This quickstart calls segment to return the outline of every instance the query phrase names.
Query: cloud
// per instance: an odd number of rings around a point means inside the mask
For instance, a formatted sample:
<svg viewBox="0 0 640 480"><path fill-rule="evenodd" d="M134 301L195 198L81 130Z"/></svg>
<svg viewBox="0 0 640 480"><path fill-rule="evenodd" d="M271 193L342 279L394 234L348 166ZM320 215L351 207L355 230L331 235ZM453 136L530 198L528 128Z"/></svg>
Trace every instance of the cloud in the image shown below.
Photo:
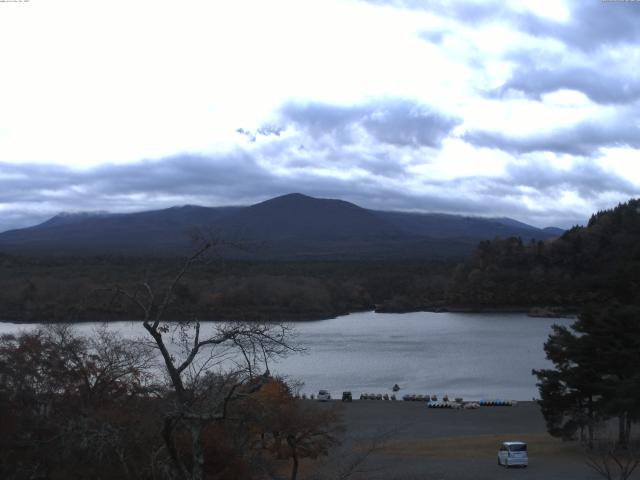
<svg viewBox="0 0 640 480"><path fill-rule="evenodd" d="M545 193L550 197L556 196L560 191L571 190L577 192L581 198L592 200L605 193L615 192L631 196L638 195L640 191L633 183L613 172L607 170L591 160L576 161L569 169L558 168L548 161L529 162L509 164L505 181L511 186L521 186L532 188L541 193Z"/></svg>
<svg viewBox="0 0 640 480"><path fill-rule="evenodd" d="M77 169L49 164L24 164L0 163L0 230L38 222L61 211L107 210L117 212L164 208L185 203L205 205L247 205L272 197L296 191L319 197L340 198L374 209L433 211L471 215L508 216L542 226L552 225L567 226L586 219L593 210L610 206L612 200L620 201L637 194L634 184L601 167L593 160L575 160L570 168L560 168L547 161L536 160L537 151L547 151L585 156L594 155L601 147L624 144L640 149L640 137L633 109L626 109L625 116L596 119L563 129L514 138L494 131L470 131L463 135L464 140L475 146L496 148L515 154L529 154L525 160L506 159L504 171L494 169L491 173L471 175L452 169L453 174L435 175L420 172L437 172L442 139L457 136L453 133L460 120L419 103L403 99L379 99L368 103L345 106L314 102L285 104L270 121L254 130L239 129L239 133L256 139L223 153L176 155L124 164L106 164L86 169ZM568 195L575 197L581 206L559 203L558 199Z"/></svg>
<svg viewBox="0 0 640 480"><path fill-rule="evenodd" d="M636 120L637 116L636 110L632 108L625 111L618 111L614 117L606 116L585 120L571 126L538 132L527 135L515 136L495 131L486 131L478 130L466 132L462 138L466 141L478 147L482 147L499 149L512 154L524 154L534 152L549 152L579 156L596 156L603 147L621 147L640 148L640 126Z"/></svg>
<svg viewBox="0 0 640 480"><path fill-rule="evenodd" d="M541 38L550 38L560 41L569 47L589 52L613 45L632 44L640 39L640 10L636 2L628 1L568 0L564 2L569 11L569 16L565 21L546 17L524 8L514 9L509 3L499 0L460 0L450 1L444 0L429 2L418 0L364 0L372 4L401 8L425 10L445 18L453 19L461 23L474 26L495 22L509 25L514 29Z"/></svg>
<svg viewBox="0 0 640 480"><path fill-rule="evenodd" d="M319 103L290 103L284 106L279 113L281 123L302 131L315 138L330 136L344 144L359 142L359 135L364 134L381 143L397 146L438 148L442 141L461 121L436 111L429 107L409 100L398 99L372 101L366 104L350 106L342 106Z"/></svg>
<svg viewBox="0 0 640 480"><path fill-rule="evenodd" d="M636 2L570 0L568 4L570 9L570 17L567 22L558 22L530 14L522 15L517 15L513 18L515 25L535 36L555 38L568 46L588 52L612 45L631 44L640 40L640 10Z"/></svg>
<svg viewBox="0 0 640 480"><path fill-rule="evenodd" d="M496 216L505 216L521 220L540 226L560 226L566 228L576 224L583 224L588 216L595 211L613 207L616 203L640 196L640 187L613 171L589 159L575 160L568 166L562 167L552 161L528 159L509 163L503 175L488 177L479 176L456 179L442 185L451 191L463 192L459 199L449 197L450 200L458 200L461 204L444 206L443 211L466 211L472 214L487 216L488 212ZM476 199L478 211L469 206L470 199Z"/></svg>
<svg viewBox="0 0 640 480"><path fill-rule="evenodd" d="M419 37L431 43L436 44L441 44L443 40L447 33L446 29L431 29L420 32Z"/></svg>
<svg viewBox="0 0 640 480"><path fill-rule="evenodd" d="M602 66L558 68L549 67L539 68L518 64L514 70L512 77L499 88L496 93L501 96L511 90L522 92L530 98L541 100L541 95L564 89L579 91L596 103L605 104L626 104L640 99L640 80L636 78L630 78L621 73L611 72L603 72Z"/></svg>
<svg viewBox="0 0 640 480"><path fill-rule="evenodd" d="M201 156L195 155L179 155L153 161L149 160L126 164L112 165L107 164L84 170L48 164L22 164L0 163L0 211L2 215L0 226L7 228L25 226L19 216L20 212L26 212L23 217L41 220L62 211L90 211L94 210L129 211L168 207L172 205L190 203L223 204L257 198L264 193L281 192L274 183L274 177L258 165L254 159L241 152L232 152L224 155Z"/></svg>
<svg viewBox="0 0 640 480"><path fill-rule="evenodd" d="M437 179L415 176L410 183L394 174L393 169L402 170L399 159L387 158L382 167L350 176L325 175L311 164L283 170L277 167L287 162L287 149L281 151L282 157L274 158L269 155L269 164L261 157L266 153L258 149L253 151L240 150L218 155L179 155L153 161L144 161L123 165L105 165L86 170L35 164L0 164L0 190L4 195L0 200L0 230L37 223L61 211L85 211L106 210L117 212L163 208L184 203L207 205L246 205L279 195L297 191L318 197L341 198L369 208L388 210L415 210L486 216L508 216L542 226L553 225L568 226L585 220L593 210L611 206L612 199L618 202L638 193L634 185L612 172L587 161L577 162L569 169L561 169L549 162L510 162L503 175L462 177L450 179ZM561 205L557 200L568 191L580 199L581 207ZM335 161L315 151L315 161L325 165Z"/></svg>
<svg viewBox="0 0 640 480"><path fill-rule="evenodd" d="M425 10L441 16L454 18L466 22L482 22L501 17L509 10L508 6L503 2L496 0L456 0L452 1L446 0L434 0L427 2L423 0L363 0L369 3L375 5L407 9L421 10Z"/></svg>

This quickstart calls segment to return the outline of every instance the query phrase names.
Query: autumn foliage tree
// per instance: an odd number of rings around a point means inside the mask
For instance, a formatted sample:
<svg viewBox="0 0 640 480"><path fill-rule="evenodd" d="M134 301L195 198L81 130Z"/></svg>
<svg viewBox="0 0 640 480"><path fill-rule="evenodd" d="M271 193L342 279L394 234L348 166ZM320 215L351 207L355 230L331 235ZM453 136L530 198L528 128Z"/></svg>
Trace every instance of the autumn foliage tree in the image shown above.
<svg viewBox="0 0 640 480"><path fill-rule="evenodd" d="M305 458L314 459L329 455L331 448L339 444L340 437L344 430L340 411L334 406L317 404L297 398L292 394L289 386L281 380L275 379L262 387L260 391L251 401L255 419L255 423L261 447L270 451L278 458L291 460L290 480L296 480L298 476L300 460Z"/></svg>
<svg viewBox="0 0 640 480"><path fill-rule="evenodd" d="M143 426L150 410L149 398L152 388L148 374L150 352L143 347L100 329L91 337L78 336L68 326L61 325L29 333L3 336L0 340L0 401L4 418L0 424L0 477L5 478L70 478L74 475L134 479L147 477L150 458L144 445L154 444L147 428L130 429L133 423Z"/></svg>

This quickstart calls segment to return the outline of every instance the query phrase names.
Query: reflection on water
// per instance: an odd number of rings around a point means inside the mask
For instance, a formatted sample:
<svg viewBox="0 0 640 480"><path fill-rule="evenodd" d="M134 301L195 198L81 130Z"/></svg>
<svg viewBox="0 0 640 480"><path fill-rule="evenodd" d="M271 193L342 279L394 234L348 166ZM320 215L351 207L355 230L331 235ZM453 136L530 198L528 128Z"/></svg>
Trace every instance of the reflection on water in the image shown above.
<svg viewBox="0 0 640 480"><path fill-rule="evenodd" d="M351 390L356 398L362 392L391 393L391 388L396 382L402 387L399 397L406 393L416 393L459 396L469 399L500 398L527 400L538 396L531 370L549 365L544 356L543 345L554 323L569 325L573 320L532 318L522 314L469 314L424 312L400 314L379 314L365 312L339 317L334 319L296 324L299 342L308 349L306 354L291 356L272 366L271 372L304 381L303 391L309 393L327 388L335 398L344 390ZM139 323L117 322L109 325L127 337L143 336L145 332ZM0 333L14 332L20 329L31 329L35 325L0 324ZM88 332L98 324L87 323L78 326L79 331Z"/></svg>

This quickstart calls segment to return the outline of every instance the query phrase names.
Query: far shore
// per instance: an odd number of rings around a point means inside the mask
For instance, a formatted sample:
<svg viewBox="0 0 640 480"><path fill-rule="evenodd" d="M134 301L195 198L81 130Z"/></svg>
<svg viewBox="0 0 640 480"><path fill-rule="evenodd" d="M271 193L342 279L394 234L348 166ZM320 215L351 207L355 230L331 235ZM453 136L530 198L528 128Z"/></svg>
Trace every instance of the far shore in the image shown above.
<svg viewBox="0 0 640 480"><path fill-rule="evenodd" d="M351 314L369 312L380 314L396 314L425 312L438 313L501 314L522 314L534 318L576 318L578 308L566 307L532 306L477 306L473 307L465 306L428 306L417 309L388 309L383 306L376 305L372 308L366 309L336 312L329 315L300 315L289 312L279 312L267 317L260 315L255 315L255 321L264 322L312 322L333 319ZM127 318L118 318L111 315L90 315L81 319L67 318L69 319L37 320L33 318L18 318L0 319L0 323L24 324L89 323L134 322L142 320ZM199 321L206 322L228 322L243 321L254 316L248 314L237 317L204 318Z"/></svg>

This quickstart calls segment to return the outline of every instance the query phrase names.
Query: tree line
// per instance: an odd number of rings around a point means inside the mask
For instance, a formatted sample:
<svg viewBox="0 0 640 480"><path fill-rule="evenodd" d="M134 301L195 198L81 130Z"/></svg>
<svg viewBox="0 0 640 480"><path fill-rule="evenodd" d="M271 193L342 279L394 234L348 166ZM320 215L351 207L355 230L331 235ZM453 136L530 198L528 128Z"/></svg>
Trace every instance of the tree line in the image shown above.
<svg viewBox="0 0 640 480"><path fill-rule="evenodd" d="M188 282L182 282L175 288L178 301L169 306L168 316L177 316L186 306L201 319L229 321L256 320L309 320L329 318L356 311L379 309L383 311L421 310L442 301L447 281L454 264L449 262L270 262L226 261L214 259L208 262L194 265L190 272ZM178 259L132 257L48 258L0 256L0 308L2 320L18 322L66 322L128 320L137 315L137 306L128 302L114 302L109 287L117 284L130 289L135 288L140 278L146 278L159 284L169 282L173 271L181 267Z"/></svg>

